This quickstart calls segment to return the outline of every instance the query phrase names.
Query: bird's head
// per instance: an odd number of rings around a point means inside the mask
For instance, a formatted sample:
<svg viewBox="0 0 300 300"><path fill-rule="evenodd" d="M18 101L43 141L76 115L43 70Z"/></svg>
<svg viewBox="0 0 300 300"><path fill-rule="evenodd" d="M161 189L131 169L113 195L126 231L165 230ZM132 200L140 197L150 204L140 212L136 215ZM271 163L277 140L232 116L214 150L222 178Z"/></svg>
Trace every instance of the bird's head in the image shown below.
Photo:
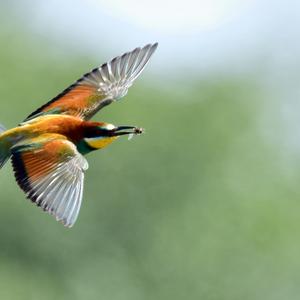
<svg viewBox="0 0 300 300"><path fill-rule="evenodd" d="M86 146L86 151L80 151L83 152L89 152L93 150L100 149L104 148L110 144L119 137L123 135L137 135L143 133L143 129L133 126L116 126L112 124L108 123L97 123L95 126L91 127L86 131L85 136L80 146ZM83 150L82 148L78 150ZM78 147L81 148L83 147Z"/></svg>

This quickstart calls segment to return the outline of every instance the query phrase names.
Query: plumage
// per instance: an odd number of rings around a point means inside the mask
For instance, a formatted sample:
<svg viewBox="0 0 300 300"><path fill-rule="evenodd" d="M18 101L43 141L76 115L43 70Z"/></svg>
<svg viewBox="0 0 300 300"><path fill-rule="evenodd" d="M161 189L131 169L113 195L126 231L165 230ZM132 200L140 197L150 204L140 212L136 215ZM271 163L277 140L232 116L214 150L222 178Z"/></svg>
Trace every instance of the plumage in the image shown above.
<svg viewBox="0 0 300 300"><path fill-rule="evenodd" d="M31 114L18 126L9 130L0 125L0 169L11 156L12 165L17 183L31 201L53 216L67 227L73 226L77 218L82 201L84 178L84 173L88 168L88 164L84 156L91 151L105 147L122 135L142 134L143 129L133 126L115 126L109 123L88 121L92 116L103 107L121 98L127 93L128 89L143 70L157 47L157 43L147 45L142 48L138 48L117 57L86 74L56 97Z"/></svg>
<svg viewBox="0 0 300 300"><path fill-rule="evenodd" d="M84 171L88 169L88 164L86 160L77 150L76 146L62 136L52 134L48 134L28 141L12 148L12 163L16 179L21 189L25 192L26 196L44 210L53 215L66 226L71 227L74 223L77 217L81 203L82 197L84 175Z"/></svg>
<svg viewBox="0 0 300 300"><path fill-rule="evenodd" d="M148 62L150 58L156 49L158 44L156 43L152 45L150 43L142 48L137 48L120 56L115 58L99 67L94 69L82 77L56 97L28 116L26 120L46 114L66 114L76 116L86 120L90 119L95 113L108 104L125 96L129 88L142 71Z"/></svg>

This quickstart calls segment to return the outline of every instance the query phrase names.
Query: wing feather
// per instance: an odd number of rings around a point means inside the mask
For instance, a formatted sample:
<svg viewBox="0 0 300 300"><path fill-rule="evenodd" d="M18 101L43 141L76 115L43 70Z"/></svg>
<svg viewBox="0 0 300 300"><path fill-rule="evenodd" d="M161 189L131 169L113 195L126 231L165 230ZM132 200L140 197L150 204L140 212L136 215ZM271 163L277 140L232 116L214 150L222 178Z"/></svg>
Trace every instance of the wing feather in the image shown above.
<svg viewBox="0 0 300 300"><path fill-rule="evenodd" d="M157 47L158 43L145 45L143 48L136 48L132 51L117 57L97 68L85 74L78 80L53 99L28 116L25 121L27 121L38 116L49 114L66 114L78 117L88 121L95 113L108 104L125 96L129 88L144 69Z"/></svg>
<svg viewBox="0 0 300 300"><path fill-rule="evenodd" d="M44 139L41 137L34 141L31 140L29 144L16 145L12 150L12 162L16 179L19 185L30 199L45 211L54 216L59 221L60 221L67 227L73 226L77 218L81 205L83 192L84 172L88 167L87 161L77 150L74 144L64 139Z"/></svg>

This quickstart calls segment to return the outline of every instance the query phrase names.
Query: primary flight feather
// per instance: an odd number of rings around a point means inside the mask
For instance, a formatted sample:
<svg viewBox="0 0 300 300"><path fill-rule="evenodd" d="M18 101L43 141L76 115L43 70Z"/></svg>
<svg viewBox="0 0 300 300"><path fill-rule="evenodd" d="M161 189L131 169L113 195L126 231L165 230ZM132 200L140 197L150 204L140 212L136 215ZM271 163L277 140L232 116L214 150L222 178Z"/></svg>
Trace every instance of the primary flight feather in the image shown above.
<svg viewBox="0 0 300 300"><path fill-rule="evenodd" d="M94 150L104 148L122 135L142 134L142 129L134 126L115 126L109 123L88 121L92 116L105 106L125 96L129 88L145 67L157 47L157 43L138 48L117 57L86 74L57 96L31 114L18 126L8 130L0 125L0 169L10 157L17 182L28 198L65 225L67 227L72 227L77 219L82 200L84 179L84 173L89 167L84 155Z"/></svg>

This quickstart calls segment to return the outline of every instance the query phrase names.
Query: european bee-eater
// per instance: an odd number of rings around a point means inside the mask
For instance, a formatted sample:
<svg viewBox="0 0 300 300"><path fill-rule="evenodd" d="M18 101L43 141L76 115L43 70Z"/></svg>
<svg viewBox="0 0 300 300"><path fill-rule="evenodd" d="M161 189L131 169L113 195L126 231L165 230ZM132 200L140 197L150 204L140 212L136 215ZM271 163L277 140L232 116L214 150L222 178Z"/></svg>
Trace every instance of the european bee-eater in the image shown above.
<svg viewBox="0 0 300 300"><path fill-rule="evenodd" d="M138 48L119 56L87 73L57 96L31 114L18 126L9 130L0 126L0 169L10 157L17 183L31 201L53 216L67 227L72 227L76 221L82 201L84 178L84 173L88 168L88 162L83 156L92 151L106 147L120 136L138 134L142 133L143 129L133 126L117 126L108 123L88 121L92 116L104 107L126 95L128 89L143 70L157 47L157 43L147 45L142 48Z"/></svg>

